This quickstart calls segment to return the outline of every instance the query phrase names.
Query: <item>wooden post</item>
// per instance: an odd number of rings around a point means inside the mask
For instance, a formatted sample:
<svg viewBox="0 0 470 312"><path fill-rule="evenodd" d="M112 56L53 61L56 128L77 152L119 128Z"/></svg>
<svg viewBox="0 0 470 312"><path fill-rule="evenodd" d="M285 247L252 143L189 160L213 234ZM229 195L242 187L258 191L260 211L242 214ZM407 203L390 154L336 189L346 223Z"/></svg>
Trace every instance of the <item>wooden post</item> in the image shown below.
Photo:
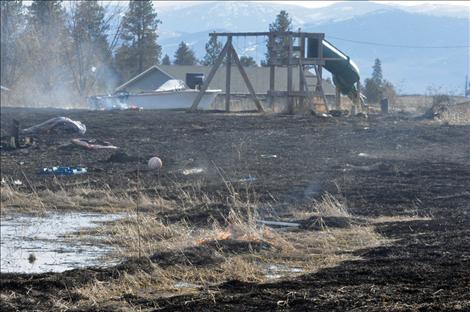
<svg viewBox="0 0 470 312"><path fill-rule="evenodd" d="M264 110L261 104L256 96L255 90L254 89L240 61L237 53L233 47L234 46L230 44L229 50L231 50L231 54L232 54L236 64L245 83L256 106L258 110L258 111L263 112Z"/></svg>
<svg viewBox="0 0 470 312"><path fill-rule="evenodd" d="M195 111L201 100L211 81L215 75L215 74L217 70L221 64L227 52L229 46L228 42L227 42L219 55L212 68L208 76L205 80L202 87L201 88L190 109L190 111Z"/></svg>
<svg viewBox="0 0 470 312"><path fill-rule="evenodd" d="M326 113L327 111L328 113L328 108L326 96L325 96L322 84L322 70L321 72L322 67L319 65L315 65L314 67L317 79L317 81L315 91L316 93L320 93L320 97L321 97L324 103Z"/></svg>
<svg viewBox="0 0 470 312"><path fill-rule="evenodd" d="M291 62L292 56L292 36L290 33L288 36L288 50L287 71L287 93L288 99L287 97L288 109L288 114L293 114L294 112L293 102L292 91L292 66Z"/></svg>
<svg viewBox="0 0 470 312"><path fill-rule="evenodd" d="M275 66L272 59L270 59L269 62L270 69L269 90L268 98L269 100L269 104L272 110L274 111L274 99L273 95L272 95L275 89ZM271 34L269 36L269 42L271 43L268 47L268 55L274 55L270 52L272 52L272 46L275 39L275 35Z"/></svg>
<svg viewBox="0 0 470 312"><path fill-rule="evenodd" d="M335 88L336 89L335 96L335 105L337 110L340 110L341 108L341 94L340 89L337 85Z"/></svg>
<svg viewBox="0 0 470 312"><path fill-rule="evenodd" d="M229 48L227 51L226 71L226 75L225 102L225 109L228 113L230 110L230 100L231 92L230 88L231 82L231 70L232 52L233 48ZM227 39L228 44L232 47L232 36L228 36Z"/></svg>
<svg viewBox="0 0 470 312"><path fill-rule="evenodd" d="M269 104L272 110L274 111L274 98L272 94L274 92L275 88L275 67L274 65L270 65L270 71L269 90L269 94L268 99L269 97Z"/></svg>
<svg viewBox="0 0 470 312"><path fill-rule="evenodd" d="M314 103L311 100L309 94L310 96L310 93L306 79L304 71L302 71L301 74L301 79L303 80L304 86L304 90L307 95L308 102L312 112L316 112L315 111ZM299 59L299 63L303 68L303 65Z"/></svg>
<svg viewBox="0 0 470 312"><path fill-rule="evenodd" d="M305 49L305 38L302 34L299 39L300 41L300 46L299 44L300 49L299 62L299 90L300 92L304 92L305 86L307 83L305 79L303 62ZM300 97L299 98L299 103L300 107L303 107L304 101L304 97L302 96Z"/></svg>

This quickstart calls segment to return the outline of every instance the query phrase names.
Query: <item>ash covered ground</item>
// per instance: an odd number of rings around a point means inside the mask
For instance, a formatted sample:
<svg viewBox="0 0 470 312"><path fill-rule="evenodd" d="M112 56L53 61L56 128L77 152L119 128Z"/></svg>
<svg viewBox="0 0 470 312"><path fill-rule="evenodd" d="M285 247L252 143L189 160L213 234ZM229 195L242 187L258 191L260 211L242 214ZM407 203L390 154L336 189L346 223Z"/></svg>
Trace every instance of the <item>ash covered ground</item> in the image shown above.
<svg viewBox="0 0 470 312"><path fill-rule="evenodd" d="M172 111L128 111L102 112L1 108L2 137L6 135L9 123L13 117L25 128L57 116L66 116L83 122L88 127L84 137L105 140L119 147L122 154L115 155L115 151L90 151L68 145L74 134L50 133L37 136L35 145L29 148L1 152L2 178L25 180L22 191L27 192L44 189L57 190L83 184L92 187L107 185L114 190L126 190L135 186L138 178L140 188L152 196L156 186L166 189L165 195L169 198L179 196L171 191L175 182L184 189L197 180L203 193L227 195L227 180L237 189L245 187L241 180L250 180L249 186L261 203L276 203L276 214L289 216L289 208L320 197L326 192L344 200L353 216L364 218L422 216L427 218L376 223L375 230L392 242L388 245L354 251L359 260L347 261L319 271L265 283L245 282L233 280L189 294L170 296L140 297L137 293L119 298L137 308L162 311L291 310L341 311L352 310L377 311L449 311L470 310L470 127L444 125L403 115L325 118L309 116L203 113L191 113ZM85 285L93 280L108 281L126 272L130 274L138 268L147 270L149 259L128 259L118 266L102 269L79 269L62 273L26 274L1 274L2 310L49 310L53 301L78 302L82 298L70 288ZM217 219L224 207L206 207L165 216L175 220L186 219L203 224L211 217ZM54 179L37 173L41 168L58 165L72 166L81 165L88 168L88 174ZM147 159L156 155L163 159L163 168L159 173L147 169ZM75 310L114 310L120 305L110 302L99 306L76 306ZM204 172L197 174L183 174L183 171L201 167Z"/></svg>

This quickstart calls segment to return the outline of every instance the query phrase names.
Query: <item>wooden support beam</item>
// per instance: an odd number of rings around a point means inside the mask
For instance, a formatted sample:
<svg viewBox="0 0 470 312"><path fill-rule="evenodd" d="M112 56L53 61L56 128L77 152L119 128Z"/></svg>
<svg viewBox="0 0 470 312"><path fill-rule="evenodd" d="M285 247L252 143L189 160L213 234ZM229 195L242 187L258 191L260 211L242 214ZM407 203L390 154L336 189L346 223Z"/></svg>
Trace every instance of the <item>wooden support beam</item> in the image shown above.
<svg viewBox="0 0 470 312"><path fill-rule="evenodd" d="M203 85L201 88L190 109L190 111L195 111L197 108L204 94L213 78L214 77L217 70L221 64L224 58L227 53L229 46L228 42L227 42L216 60L208 76L204 81Z"/></svg>
<svg viewBox="0 0 470 312"><path fill-rule="evenodd" d="M337 110L340 110L341 108L341 94L340 89L337 85L335 88L336 89L335 96L335 105Z"/></svg>
<svg viewBox="0 0 470 312"><path fill-rule="evenodd" d="M230 94L231 88L230 90L231 82L231 72L232 52L233 48L229 48L227 51L226 68L226 78L225 99L225 108L226 112L230 112L230 100L231 92ZM234 47L232 45L232 37L228 35L227 40L228 44L229 43L230 47Z"/></svg>
<svg viewBox="0 0 470 312"><path fill-rule="evenodd" d="M325 109L327 113L328 111L328 106L326 96L325 96L322 84L322 67L320 66L314 66L317 78L316 90L315 91L320 93L320 97L321 96L324 103Z"/></svg>
<svg viewBox="0 0 470 312"><path fill-rule="evenodd" d="M270 65L270 69L269 84L269 91L268 93L270 94L269 99L269 103L271 108L273 108L274 103L272 93L275 89L275 67L274 65Z"/></svg>
<svg viewBox="0 0 470 312"><path fill-rule="evenodd" d="M229 49L231 49L231 53L236 64L245 83L256 106L259 112L264 112L264 110L255 93L255 91L250 81L249 80L248 76L241 63L237 53L233 47L233 46L230 42L230 46Z"/></svg>
<svg viewBox="0 0 470 312"><path fill-rule="evenodd" d="M303 82L304 88L305 89L300 91L305 91L305 93L308 98L308 102L312 111L315 112L315 109L313 101L312 102L308 86L305 75L304 71L302 69L301 76ZM302 63L300 67L303 68L303 64ZM312 93L315 94L315 92ZM300 60L299 61L300 63Z"/></svg>
<svg viewBox="0 0 470 312"><path fill-rule="evenodd" d="M300 54L299 57L299 91L304 91L305 87L307 83L304 74L304 67L303 62L305 51L305 37L301 35L299 39ZM304 98L303 97L299 97L299 103L300 107L303 107L304 102Z"/></svg>
<svg viewBox="0 0 470 312"><path fill-rule="evenodd" d="M293 45L292 35L288 35L288 45L287 76L287 89L288 93L287 104L288 105L287 110L288 114L293 114L294 112L293 98L290 96L292 91L292 73L292 64L291 62L293 49L292 45Z"/></svg>

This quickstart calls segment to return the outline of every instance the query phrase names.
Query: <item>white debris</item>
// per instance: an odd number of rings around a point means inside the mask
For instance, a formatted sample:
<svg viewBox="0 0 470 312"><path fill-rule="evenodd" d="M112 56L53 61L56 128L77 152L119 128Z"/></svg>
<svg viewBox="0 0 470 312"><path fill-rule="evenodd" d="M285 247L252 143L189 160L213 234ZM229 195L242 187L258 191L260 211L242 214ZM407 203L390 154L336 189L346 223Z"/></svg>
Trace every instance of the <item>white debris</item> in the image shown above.
<svg viewBox="0 0 470 312"><path fill-rule="evenodd" d="M193 168L189 169L186 169L182 170L182 174L184 175L188 175L197 174L201 173L205 171L203 168Z"/></svg>
<svg viewBox="0 0 470 312"><path fill-rule="evenodd" d="M259 156L262 158L277 158L278 156L274 154L263 154Z"/></svg>

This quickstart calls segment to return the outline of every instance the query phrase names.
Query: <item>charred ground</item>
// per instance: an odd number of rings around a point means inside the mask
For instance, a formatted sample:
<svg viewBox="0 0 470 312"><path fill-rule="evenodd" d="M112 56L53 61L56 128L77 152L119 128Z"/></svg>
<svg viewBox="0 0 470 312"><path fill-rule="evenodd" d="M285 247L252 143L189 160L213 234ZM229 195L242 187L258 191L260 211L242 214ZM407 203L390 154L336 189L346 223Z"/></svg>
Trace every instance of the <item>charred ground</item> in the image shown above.
<svg viewBox="0 0 470 312"><path fill-rule="evenodd" d="M148 111L103 112L15 109L2 108L1 117L3 137L12 118L18 119L25 128L50 118L63 115L84 122L88 128L85 137L106 140L119 147L128 156L111 158L113 151L88 151L75 147L65 146L74 135L48 134L38 136L36 146L26 149L1 152L2 177L20 179L29 178L23 190L48 188L53 190L83 183L99 187L105 184L116 190L134 188L138 175L141 188L151 194L159 191L154 186L165 189L167 198L179 195L170 191L176 182L184 188L198 179L204 192L226 196L228 180L237 190L247 186L239 180L249 177L257 178L248 185L262 202L276 203L275 215L289 218L293 207L301 207L305 202L328 192L344 200L354 216L377 218L376 231L394 242L389 245L354 252L363 260L344 262L338 266L303 276L265 284L233 281L189 295L149 299L132 294L122 299L137 307L168 311L229 310L300 310L336 311L353 310L398 311L421 310L449 311L470 309L470 167L470 126L451 126L416 120L410 116L371 116L368 120L357 117L321 118L312 116L250 115ZM77 270L60 274L25 275L17 274L2 274L2 309L47 309L52 300L79 301L78 294L69 291L70 287L88 283L93 279L110 280L138 266L145 269L147 261L133 259L113 268ZM85 165L92 170L88 175L54 179L36 174L39 169L50 165ZM203 224L211 217L219 218L224 206L204 207L180 215L174 213L165 217L170 220L186 219ZM164 166L159 174L146 170L146 160L155 154L162 158ZM205 173L201 175L182 175L182 169L204 167ZM108 306L78 308L114 310L116 303L110 302ZM422 220L405 220L409 216L427 216ZM165 255L159 254L152 261L165 261ZM386 219L402 215L403 220Z"/></svg>

